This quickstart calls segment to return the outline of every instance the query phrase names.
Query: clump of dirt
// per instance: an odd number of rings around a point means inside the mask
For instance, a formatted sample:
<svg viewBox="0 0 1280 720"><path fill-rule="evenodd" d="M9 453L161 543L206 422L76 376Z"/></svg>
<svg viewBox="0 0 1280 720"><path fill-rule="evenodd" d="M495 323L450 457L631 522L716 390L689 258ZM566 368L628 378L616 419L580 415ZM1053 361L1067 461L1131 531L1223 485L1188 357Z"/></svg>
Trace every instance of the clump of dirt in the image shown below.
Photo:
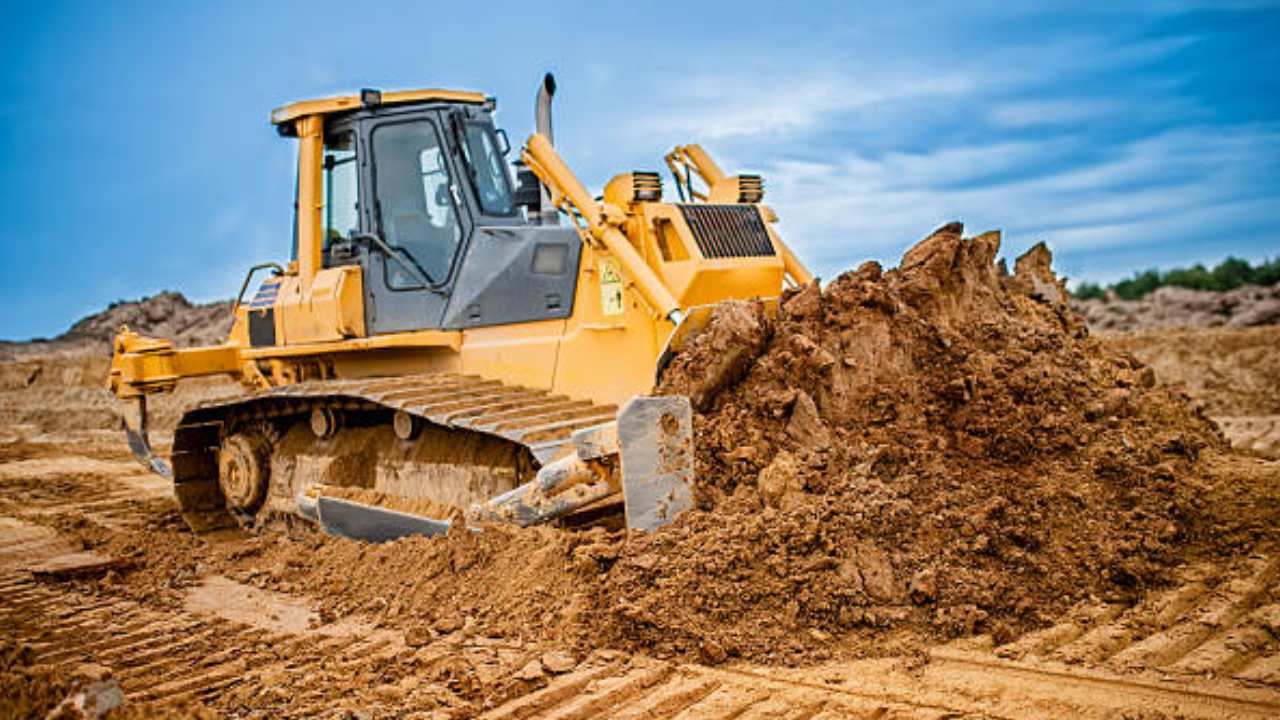
<svg viewBox="0 0 1280 720"><path fill-rule="evenodd" d="M1164 580L1190 544L1207 540L1196 487L1202 451L1225 449L1218 430L1179 398L1155 385L1153 372L1133 358L1089 338L1041 244L1019 259L1012 275L996 262L998 233L966 239L952 223L912 248L893 271L869 263L836 279L824 292L815 283L785 297L777 317L730 303L672 364L657 392L688 394L700 400L696 426L698 508L661 533L631 537L598 593L605 632L621 642L668 652L700 652L710 661L738 655L759 659L800 655L831 637L856 631L908 629L943 638L985 630L1000 639L1039 624L1088 595L1122 600ZM716 361L732 346L759 348L738 379L727 382Z"/></svg>
<svg viewBox="0 0 1280 720"><path fill-rule="evenodd" d="M48 669L34 664L35 653L30 646L6 639L0 642L0 716L14 718L43 717L59 703L70 692L70 682L66 679L55 675Z"/></svg>

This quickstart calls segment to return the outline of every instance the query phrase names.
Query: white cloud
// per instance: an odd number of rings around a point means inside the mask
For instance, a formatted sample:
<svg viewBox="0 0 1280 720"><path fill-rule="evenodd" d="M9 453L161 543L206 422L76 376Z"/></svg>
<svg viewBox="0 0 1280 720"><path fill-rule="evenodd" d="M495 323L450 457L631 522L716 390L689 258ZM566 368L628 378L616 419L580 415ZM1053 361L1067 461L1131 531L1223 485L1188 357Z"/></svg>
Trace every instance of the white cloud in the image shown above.
<svg viewBox="0 0 1280 720"><path fill-rule="evenodd" d="M1059 143L1009 143L939 150L922 154L891 154L874 160L850 152L828 162L780 160L765 167L769 203L781 214L783 235L827 275L870 257L893 263L901 251L941 223L960 219L974 232L996 228L1009 230L1008 248L1046 238L1058 250L1077 251L1096 250L1157 241L1188 243L1191 247L1271 214L1277 205L1275 157L1280 157L1280 128L1272 125L1178 130L1120 145L1111 157L1073 169L1044 173L1036 158L1061 154L1070 148ZM1012 179L990 182L981 178L985 168L1012 170ZM1018 170L1034 174L1017 178Z"/></svg>
<svg viewBox="0 0 1280 720"><path fill-rule="evenodd" d="M756 73L701 74L684 79L649 107L659 111L629 123L628 131L645 135L678 135L708 140L793 133L814 128L837 114L890 101L918 97L962 94L973 89L978 80L961 72L943 72L921 76L906 76L896 73L868 76L854 72L814 75L807 67L801 66Z"/></svg>
<svg viewBox="0 0 1280 720"><path fill-rule="evenodd" d="M988 117L995 124L1002 127L1019 128L1044 125L1068 124L1077 123L1115 112L1120 106L1116 101L1076 98L1045 100L1009 101L993 105L988 111Z"/></svg>

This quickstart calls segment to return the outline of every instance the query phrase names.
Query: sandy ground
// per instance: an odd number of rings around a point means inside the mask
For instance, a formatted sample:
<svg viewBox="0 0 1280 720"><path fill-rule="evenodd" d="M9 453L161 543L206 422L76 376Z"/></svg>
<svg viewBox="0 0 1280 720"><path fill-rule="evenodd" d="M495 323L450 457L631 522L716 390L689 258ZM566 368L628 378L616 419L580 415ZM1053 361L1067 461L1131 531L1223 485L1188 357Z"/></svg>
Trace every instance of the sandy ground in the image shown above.
<svg viewBox="0 0 1280 720"><path fill-rule="evenodd" d="M1104 333L1102 337L1133 354L1155 370L1160 381L1185 393L1217 422L1236 450L1265 457L1280 458L1280 324L1262 327L1234 329L1219 328L1198 330L1184 329L1149 330L1132 333Z"/></svg>
<svg viewBox="0 0 1280 720"><path fill-rule="evenodd" d="M484 569L484 554L506 537L451 546L427 576L364 584L356 565L387 563L398 549L337 545L301 523L250 535L235 531L193 536L179 519L167 482L133 463L114 424L111 401L99 387L106 360L91 353L23 353L0 367L0 717L41 717L84 677L111 677L120 685L128 704L110 717L557 718L1270 718L1280 716L1280 548L1245 541L1211 562L1188 557L1166 585L1121 597L1084 595L1039 628L996 639L987 633L927 644L878 634L879 653L854 637L806 637L826 649L797 661L699 660L697 653L639 653L519 627L540 617L536 594L500 599L502 567ZM1205 473L1228 486L1272 489L1254 504L1280 506L1280 464L1275 452L1277 328L1160 331L1107 338L1156 369L1156 381L1186 393L1230 438L1238 451L1207 458ZM401 603L405 597L471 577L464 610L422 613ZM183 403L228 391L228 386L209 381L154 404L162 441ZM510 536L528 548L526 564L534 572L557 547L536 529ZM516 611L521 622L493 622L495 612ZM494 585L476 587L474 563ZM405 544L416 552L434 545Z"/></svg>
<svg viewBox="0 0 1280 720"><path fill-rule="evenodd" d="M993 649L989 637L970 638L895 657L791 667L731 663L714 667L603 650L583 655L562 648L473 633L464 619L423 628L415 624L323 616L319 597L259 589L261 546L280 540L270 534L251 538L238 533L192 538L181 528L163 481L139 471L110 432L41 432L27 425L3 429L0 507L0 629L6 642L28 646L38 667L71 674L87 663L108 667L136 706L155 709L204 707L221 717L820 717L1265 718L1280 714L1280 556L1248 547L1229 565L1187 565L1176 584L1135 604L1082 603L1052 626ZM84 550L86 544L133 549L130 560L145 567L77 579L36 579L28 569L48 559ZM1228 463L1274 473L1274 464L1240 457ZM196 576L166 575L172 567L194 567ZM161 540L170 547L133 545Z"/></svg>

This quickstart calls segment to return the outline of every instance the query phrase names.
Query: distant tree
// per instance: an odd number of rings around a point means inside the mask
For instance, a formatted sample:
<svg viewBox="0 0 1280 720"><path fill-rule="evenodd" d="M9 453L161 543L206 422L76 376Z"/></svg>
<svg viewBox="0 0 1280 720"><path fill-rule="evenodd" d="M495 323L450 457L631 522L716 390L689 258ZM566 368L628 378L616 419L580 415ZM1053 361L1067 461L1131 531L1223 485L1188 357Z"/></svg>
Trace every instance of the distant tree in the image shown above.
<svg viewBox="0 0 1280 720"><path fill-rule="evenodd" d="M1280 283L1280 257L1266 261L1255 268L1250 280L1250 284L1265 286L1269 286Z"/></svg>
<svg viewBox="0 0 1280 720"><path fill-rule="evenodd" d="M1155 269L1135 273L1132 277L1104 287L1094 283L1080 283L1072 295L1079 299L1099 299L1105 297L1107 290L1113 290L1118 297L1127 300L1135 300L1161 287L1170 286L1207 291L1222 292L1235 289L1247 284L1269 286L1280 283L1280 258L1265 260L1255 267L1245 260L1230 256L1210 270L1198 263L1188 268L1175 268L1163 273Z"/></svg>
<svg viewBox="0 0 1280 720"><path fill-rule="evenodd" d="M1234 289L1246 284L1252 277L1254 270L1247 261L1233 257L1228 257L1211 271L1215 286L1211 289L1222 291Z"/></svg>
<svg viewBox="0 0 1280 720"><path fill-rule="evenodd" d="M1101 299L1105 297L1105 291L1103 287L1095 283L1083 282L1077 286L1073 293L1074 297L1082 300Z"/></svg>
<svg viewBox="0 0 1280 720"><path fill-rule="evenodd" d="M1132 278L1118 282L1113 287L1117 296L1126 300L1135 300L1161 287L1162 280L1158 270L1153 269L1135 274Z"/></svg>
<svg viewBox="0 0 1280 720"><path fill-rule="evenodd" d="M1220 282L1215 273L1211 273L1201 264L1197 264L1189 268L1176 268L1163 274L1161 285L1179 287L1197 290L1219 290L1223 289L1218 286Z"/></svg>

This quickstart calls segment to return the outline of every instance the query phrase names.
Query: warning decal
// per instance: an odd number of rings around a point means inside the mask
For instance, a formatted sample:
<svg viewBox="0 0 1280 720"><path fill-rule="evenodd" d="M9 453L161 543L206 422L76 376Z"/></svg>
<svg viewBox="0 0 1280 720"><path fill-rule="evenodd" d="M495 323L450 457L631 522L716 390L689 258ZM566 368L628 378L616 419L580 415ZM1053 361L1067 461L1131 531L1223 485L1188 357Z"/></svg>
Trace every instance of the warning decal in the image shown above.
<svg viewBox="0 0 1280 720"><path fill-rule="evenodd" d="M604 315L619 315L624 312L623 295L623 278L611 261L602 259L600 263L600 277L601 307Z"/></svg>

